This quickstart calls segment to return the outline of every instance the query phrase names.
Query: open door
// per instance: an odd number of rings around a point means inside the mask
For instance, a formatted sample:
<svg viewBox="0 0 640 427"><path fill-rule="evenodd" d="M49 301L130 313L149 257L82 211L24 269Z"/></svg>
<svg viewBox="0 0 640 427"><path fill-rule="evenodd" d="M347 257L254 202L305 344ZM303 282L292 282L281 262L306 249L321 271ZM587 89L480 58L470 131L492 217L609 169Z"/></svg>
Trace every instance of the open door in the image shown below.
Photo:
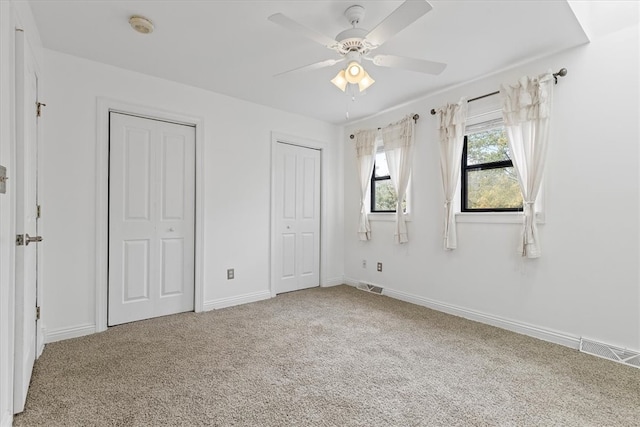
<svg viewBox="0 0 640 427"><path fill-rule="evenodd" d="M16 68L16 159L14 175L16 182L16 226L15 283L15 331L14 364L14 413L23 412L34 362L37 356L37 325L39 308L37 308L37 247L36 243L41 240L37 233L37 142L38 132L37 117L38 113L37 78L34 57L27 43L22 30L16 30L15 46Z"/></svg>

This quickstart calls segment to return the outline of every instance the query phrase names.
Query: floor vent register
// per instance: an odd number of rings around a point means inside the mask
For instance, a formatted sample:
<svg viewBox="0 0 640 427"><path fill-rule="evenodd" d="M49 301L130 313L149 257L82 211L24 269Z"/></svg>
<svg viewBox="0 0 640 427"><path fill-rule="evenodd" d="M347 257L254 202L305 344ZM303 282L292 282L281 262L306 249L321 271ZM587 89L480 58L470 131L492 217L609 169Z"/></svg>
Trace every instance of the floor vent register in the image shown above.
<svg viewBox="0 0 640 427"><path fill-rule="evenodd" d="M378 286L372 285L364 282L360 282L357 286L357 289L363 290L372 293L380 295L382 295L383 291L383 288Z"/></svg>
<svg viewBox="0 0 640 427"><path fill-rule="evenodd" d="M626 349L617 348L603 343L582 338L580 339L580 351L589 354L638 368L640 368L640 353Z"/></svg>

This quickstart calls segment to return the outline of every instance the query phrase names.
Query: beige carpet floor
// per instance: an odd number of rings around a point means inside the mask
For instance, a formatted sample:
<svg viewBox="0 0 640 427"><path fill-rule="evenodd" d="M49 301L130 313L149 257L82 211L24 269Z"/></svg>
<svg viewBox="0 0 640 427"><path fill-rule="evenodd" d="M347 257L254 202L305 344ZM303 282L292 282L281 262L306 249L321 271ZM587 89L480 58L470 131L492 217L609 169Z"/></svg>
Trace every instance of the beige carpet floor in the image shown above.
<svg viewBox="0 0 640 427"><path fill-rule="evenodd" d="M580 353L574 350L348 287L342 286L289 293L270 300L200 314L186 313L114 327L100 334L49 344L36 364L24 414L15 417L15 426L200 426L640 426L640 370Z"/></svg>

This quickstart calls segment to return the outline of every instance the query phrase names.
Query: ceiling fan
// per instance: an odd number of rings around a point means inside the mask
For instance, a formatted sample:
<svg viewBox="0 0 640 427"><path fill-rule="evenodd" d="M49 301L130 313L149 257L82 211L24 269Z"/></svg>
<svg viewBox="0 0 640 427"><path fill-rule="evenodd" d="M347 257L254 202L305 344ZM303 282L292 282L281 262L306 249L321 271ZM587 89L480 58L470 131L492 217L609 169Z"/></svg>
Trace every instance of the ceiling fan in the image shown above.
<svg viewBox="0 0 640 427"><path fill-rule="evenodd" d="M392 55L378 55L372 56L371 52L379 47L396 34L430 11L432 7L430 3L425 0L407 0L370 31L357 26L364 17L365 9L360 5L352 5L343 13L353 27L341 32L333 39L303 25L280 13L269 16L269 20L295 33L306 37L338 53L340 57L336 59L329 59L297 68L277 74L279 76L286 74L319 69L332 66L346 60L348 64L345 69L341 69L331 82L345 93L349 84L358 86L358 91L364 91L375 82L364 69L361 64L362 60L370 61L375 65L383 67L398 68L434 75L440 74L446 67L444 63Z"/></svg>

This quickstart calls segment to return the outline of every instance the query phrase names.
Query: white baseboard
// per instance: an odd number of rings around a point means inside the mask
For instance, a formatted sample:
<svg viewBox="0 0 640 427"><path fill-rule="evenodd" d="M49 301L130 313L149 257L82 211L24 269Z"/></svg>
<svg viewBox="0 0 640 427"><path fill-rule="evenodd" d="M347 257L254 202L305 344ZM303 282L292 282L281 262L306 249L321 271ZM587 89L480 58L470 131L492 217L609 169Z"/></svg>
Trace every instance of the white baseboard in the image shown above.
<svg viewBox="0 0 640 427"><path fill-rule="evenodd" d="M88 335L92 334L96 332L96 328L94 324L86 324L73 327L49 331L45 331L45 343L50 343L54 342Z"/></svg>
<svg viewBox="0 0 640 427"><path fill-rule="evenodd" d="M4 414L3 414L2 418L0 421L0 427L11 427L13 422L13 416L11 413L7 412Z"/></svg>
<svg viewBox="0 0 640 427"><path fill-rule="evenodd" d="M321 284L321 287L331 287L341 285L345 283L343 278L344 277L341 276L332 278L326 280L325 283Z"/></svg>
<svg viewBox="0 0 640 427"><path fill-rule="evenodd" d="M542 328L535 326L464 308L395 290L384 287L383 294L392 298L412 303L467 319L490 325L511 331L575 349L579 349L580 343L579 337L570 336L559 332Z"/></svg>
<svg viewBox="0 0 640 427"><path fill-rule="evenodd" d="M46 327L43 326L40 322L38 327L37 325L37 343L38 345L36 351L36 359L40 357L42 354L44 350L46 337Z"/></svg>
<svg viewBox="0 0 640 427"><path fill-rule="evenodd" d="M207 311L229 307L243 304L260 301L261 300L270 299L272 296L270 291L261 291L257 292L236 296L218 299L204 302L203 306L203 310Z"/></svg>
<svg viewBox="0 0 640 427"><path fill-rule="evenodd" d="M346 276L344 277L343 278L343 284L345 284L353 287L357 287L357 286L361 281Z"/></svg>

